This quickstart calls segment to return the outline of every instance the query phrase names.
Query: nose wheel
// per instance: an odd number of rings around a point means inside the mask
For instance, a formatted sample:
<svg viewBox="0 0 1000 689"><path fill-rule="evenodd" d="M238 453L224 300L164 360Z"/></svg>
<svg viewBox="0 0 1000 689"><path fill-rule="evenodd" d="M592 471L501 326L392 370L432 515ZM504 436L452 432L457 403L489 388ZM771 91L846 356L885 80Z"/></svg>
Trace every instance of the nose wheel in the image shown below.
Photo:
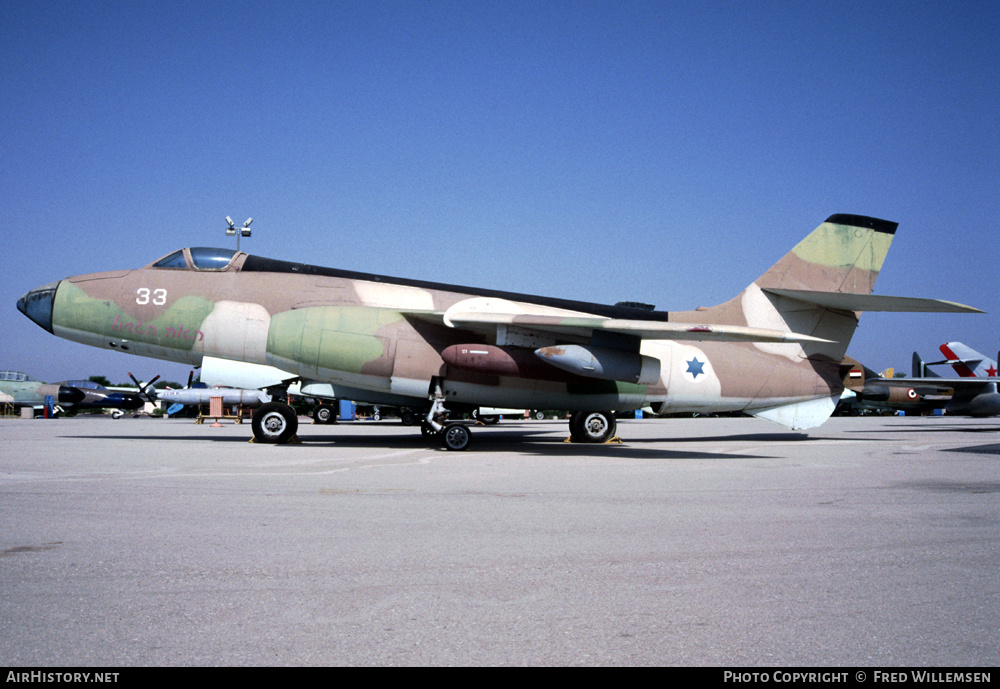
<svg viewBox="0 0 1000 689"><path fill-rule="evenodd" d="M448 450L457 451L466 450L469 446L471 442L471 434L467 425L457 422L445 423L440 430L434 430L429 423L425 422L421 424L421 432L424 439L432 443L439 442Z"/></svg>
<svg viewBox="0 0 1000 689"><path fill-rule="evenodd" d="M466 450L469 446L471 442L471 434L467 426L460 423L453 423L446 425L441 433L441 440L446 449L455 451Z"/></svg>

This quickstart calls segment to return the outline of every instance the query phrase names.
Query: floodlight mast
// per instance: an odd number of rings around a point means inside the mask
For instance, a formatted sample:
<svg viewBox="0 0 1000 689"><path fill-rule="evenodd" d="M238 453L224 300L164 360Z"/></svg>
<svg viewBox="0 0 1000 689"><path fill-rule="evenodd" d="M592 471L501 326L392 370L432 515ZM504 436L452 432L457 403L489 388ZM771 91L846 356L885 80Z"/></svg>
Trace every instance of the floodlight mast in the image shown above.
<svg viewBox="0 0 1000 689"><path fill-rule="evenodd" d="M236 236L237 240L237 252L240 248L240 236L251 237L251 231L249 227L252 222L252 217L247 219L241 228L236 228L230 216L226 216L226 220L228 227L226 230L226 236Z"/></svg>

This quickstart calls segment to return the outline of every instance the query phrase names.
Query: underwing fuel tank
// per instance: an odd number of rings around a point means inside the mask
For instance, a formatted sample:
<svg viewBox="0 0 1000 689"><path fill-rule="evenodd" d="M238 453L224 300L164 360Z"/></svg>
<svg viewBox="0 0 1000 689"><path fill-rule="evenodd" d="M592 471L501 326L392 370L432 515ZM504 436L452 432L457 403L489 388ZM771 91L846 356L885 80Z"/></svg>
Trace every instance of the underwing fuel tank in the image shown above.
<svg viewBox="0 0 1000 689"><path fill-rule="evenodd" d="M660 376L660 363L658 359L633 352L593 346L573 345L556 345L537 349L534 354L544 362L563 370L581 376L606 380L630 382L642 385L651 385L656 383Z"/></svg>
<svg viewBox="0 0 1000 689"><path fill-rule="evenodd" d="M531 349L512 347L505 347L483 344L460 344L447 347L440 354L445 363L456 369L489 375L508 376L532 379L555 380L566 380L567 376L563 372L554 369L538 360Z"/></svg>

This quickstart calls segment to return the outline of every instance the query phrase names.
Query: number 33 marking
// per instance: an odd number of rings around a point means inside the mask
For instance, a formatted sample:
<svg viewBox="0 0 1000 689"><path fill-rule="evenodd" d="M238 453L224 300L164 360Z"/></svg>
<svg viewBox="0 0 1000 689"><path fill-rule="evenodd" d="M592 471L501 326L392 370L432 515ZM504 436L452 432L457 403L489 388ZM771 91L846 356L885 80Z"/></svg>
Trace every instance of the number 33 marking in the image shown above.
<svg viewBox="0 0 1000 689"><path fill-rule="evenodd" d="M157 305L163 305L166 303L167 293L166 289L156 289L151 291L149 288L142 287L137 289L136 303L142 305L149 304L151 295L152 295L152 304Z"/></svg>

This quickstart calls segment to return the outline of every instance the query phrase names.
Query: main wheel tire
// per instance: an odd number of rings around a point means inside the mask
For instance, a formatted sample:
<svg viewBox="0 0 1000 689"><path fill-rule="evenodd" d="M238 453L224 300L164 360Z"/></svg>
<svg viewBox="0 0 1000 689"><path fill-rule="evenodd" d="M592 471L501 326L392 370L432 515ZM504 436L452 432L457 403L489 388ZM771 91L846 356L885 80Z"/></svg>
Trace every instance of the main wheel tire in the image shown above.
<svg viewBox="0 0 1000 689"><path fill-rule="evenodd" d="M323 404L316 408L313 413L313 418L316 423L321 424L329 424L334 422L336 416L333 408L329 405Z"/></svg>
<svg viewBox="0 0 1000 689"><path fill-rule="evenodd" d="M572 415L570 421L571 438L574 442L587 443L604 443L614 437L617 425L616 420L611 412L595 411L588 412L577 412Z"/></svg>
<svg viewBox="0 0 1000 689"><path fill-rule="evenodd" d="M297 432L298 420L295 411L288 405L276 402L271 402L263 405L255 411L252 417L252 426L255 442L274 444L280 444L287 443Z"/></svg>
<svg viewBox="0 0 1000 689"><path fill-rule="evenodd" d="M467 449L471 441L471 434L466 426L462 424L452 424L446 426L442 434L442 441L445 447L449 450L458 451Z"/></svg>

